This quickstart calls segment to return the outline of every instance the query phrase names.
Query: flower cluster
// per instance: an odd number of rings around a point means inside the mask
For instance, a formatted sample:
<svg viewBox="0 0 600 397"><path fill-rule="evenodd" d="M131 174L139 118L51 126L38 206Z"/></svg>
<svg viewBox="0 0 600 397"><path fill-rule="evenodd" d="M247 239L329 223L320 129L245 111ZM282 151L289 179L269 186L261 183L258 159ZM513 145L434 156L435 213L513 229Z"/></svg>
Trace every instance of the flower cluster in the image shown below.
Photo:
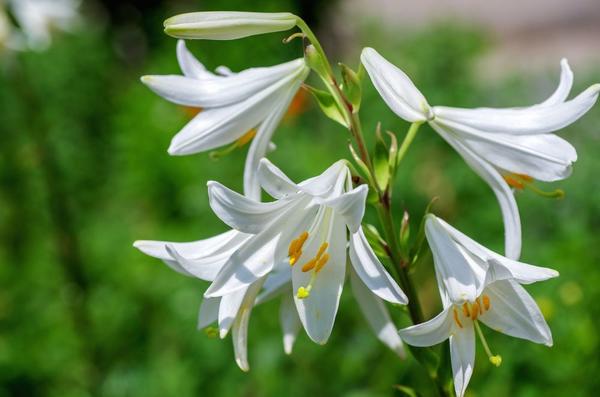
<svg viewBox="0 0 600 397"><path fill-rule="evenodd" d="M567 101L574 77L565 59L561 63L562 72L558 88L546 101L529 107L502 109L464 109L430 105L408 76L371 48L363 49L361 61L372 82L392 112L413 124L400 150L393 144L389 149L387 179L375 170L363 139L358 115L362 74L342 65L343 84L338 84L322 48L302 19L288 13L201 12L176 16L165 21L165 32L178 38L224 40L300 28L301 32L292 34L286 41L302 35L305 40L305 57L273 66L252 68L236 73L223 66L211 73L188 50L183 39L177 43L177 57L183 75L144 76L141 81L159 95L176 104L198 108L200 112L171 140L170 155L187 155L226 146L222 153L238 149L251 141L244 170L244 194L239 194L214 181L208 182L209 202L214 213L232 229L222 234L195 242L136 241L135 246L146 254L161 259L176 272L210 282L201 305L198 324L201 329L217 321L220 338L232 331L236 361L242 370L248 370L247 347L248 322L253 307L276 297L281 299L280 315L285 353L289 353L301 327L312 341L323 345L331 335L345 279L349 276L357 303L377 337L400 356L404 356L402 341L420 347L436 345L449 338L456 395L463 396L474 368L475 334L480 338L492 364L500 365L501 357L492 353L479 323L505 334L552 346L552 335L537 305L521 285L554 278L559 274L551 269L520 263L521 225L513 191L528 188L543 194L532 181L554 181L568 177L577 155L572 145L552 133L576 121L594 105L600 91L598 83ZM411 140L407 138L427 122L494 191L502 211L505 228L505 256L492 252L432 214L425 214L422 229L431 250L443 308L440 314L424 323L408 267L415 259L399 248L391 210L390 180ZM348 128L359 151L351 150L357 169L344 160L337 161L321 174L296 184L266 158L275 130L301 85L313 94L325 114ZM414 324L397 332L385 302L407 306ZM362 226L369 189L373 193L385 236L372 227ZM320 77L327 91L319 90L303 83L312 70ZM261 189L274 199L261 203Z"/></svg>

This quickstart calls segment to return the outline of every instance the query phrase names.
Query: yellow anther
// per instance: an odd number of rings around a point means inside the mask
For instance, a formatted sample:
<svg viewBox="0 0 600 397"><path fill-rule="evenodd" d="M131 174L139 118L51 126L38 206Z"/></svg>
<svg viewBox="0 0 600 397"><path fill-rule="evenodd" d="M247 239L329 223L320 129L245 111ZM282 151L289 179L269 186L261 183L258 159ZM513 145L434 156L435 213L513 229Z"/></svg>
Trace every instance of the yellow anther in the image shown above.
<svg viewBox="0 0 600 397"><path fill-rule="evenodd" d="M302 254L302 251L297 251L292 255L290 256L289 261L290 266L294 266L294 265L298 260Z"/></svg>
<svg viewBox="0 0 600 397"><path fill-rule="evenodd" d="M325 243L322 243L316 255L317 260L319 258L320 258L328 247L328 243L327 242L323 242Z"/></svg>
<svg viewBox="0 0 600 397"><path fill-rule="evenodd" d="M490 356L489 359L490 362L497 367L498 367L501 365L502 361L502 357L499 355L493 355L495 356Z"/></svg>
<svg viewBox="0 0 600 397"><path fill-rule="evenodd" d="M507 175L503 176L504 179L508 185L514 188L521 190L525 187L524 186L523 182L517 179L517 178L510 175Z"/></svg>
<svg viewBox="0 0 600 397"><path fill-rule="evenodd" d="M474 302L471 306L471 317L473 321L477 320L479 313L479 304L476 302Z"/></svg>
<svg viewBox="0 0 600 397"><path fill-rule="evenodd" d="M520 174L516 173L518 174L513 174L522 180L523 182L528 183L533 181L534 180L533 177L530 176L526 174Z"/></svg>
<svg viewBox="0 0 600 397"><path fill-rule="evenodd" d="M318 263L316 264L315 271L317 273L321 271L324 266L325 266L329 259L329 254L325 253L318 259Z"/></svg>
<svg viewBox="0 0 600 397"><path fill-rule="evenodd" d="M303 271L301 272L307 272L313 269L316 265L318 260L317 258L313 258L304 265L303 266L301 270Z"/></svg>
<svg viewBox="0 0 600 397"><path fill-rule="evenodd" d="M463 313L465 317L470 317L470 313L468 303L465 302L462 307Z"/></svg>
<svg viewBox="0 0 600 397"><path fill-rule="evenodd" d="M290 266L294 265L302 255L302 248L309 235L309 233L305 231L297 238L291 241L288 249L288 253Z"/></svg>
<svg viewBox="0 0 600 397"><path fill-rule="evenodd" d="M463 328L463 326L461 322L460 323L459 314L455 307L453 311L454 319L455 323L461 328Z"/></svg>
<svg viewBox="0 0 600 397"><path fill-rule="evenodd" d="M490 309L491 305L490 303L490 299L488 295L484 295L482 296L483 306L486 311Z"/></svg>
<svg viewBox="0 0 600 397"><path fill-rule="evenodd" d="M252 140L255 136L257 132L258 131L254 128L253 128L248 131L236 141L236 143L237 147L241 147L243 146Z"/></svg>
<svg viewBox="0 0 600 397"><path fill-rule="evenodd" d="M310 294L310 287L306 288L304 287L300 287L299 289L298 287L297 295L298 299L303 299L307 298Z"/></svg>

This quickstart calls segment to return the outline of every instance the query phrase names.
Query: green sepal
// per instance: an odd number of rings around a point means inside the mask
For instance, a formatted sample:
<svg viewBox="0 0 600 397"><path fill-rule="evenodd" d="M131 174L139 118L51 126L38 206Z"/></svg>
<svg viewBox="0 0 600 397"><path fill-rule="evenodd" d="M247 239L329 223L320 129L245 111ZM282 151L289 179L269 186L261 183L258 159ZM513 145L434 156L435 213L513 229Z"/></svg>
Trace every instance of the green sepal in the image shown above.
<svg viewBox="0 0 600 397"><path fill-rule="evenodd" d="M333 96L333 95L328 92L315 88L311 86L305 85L308 90L313 96L316 100L324 114L329 118L335 121L345 127L349 129L349 123L345 119L339 105Z"/></svg>
<svg viewBox="0 0 600 397"><path fill-rule="evenodd" d="M361 102L362 94L361 81L357 73L353 71L350 67L342 63L338 63L340 68L343 82L342 89L344 93L346 98L352 106L352 112L355 113L359 112Z"/></svg>

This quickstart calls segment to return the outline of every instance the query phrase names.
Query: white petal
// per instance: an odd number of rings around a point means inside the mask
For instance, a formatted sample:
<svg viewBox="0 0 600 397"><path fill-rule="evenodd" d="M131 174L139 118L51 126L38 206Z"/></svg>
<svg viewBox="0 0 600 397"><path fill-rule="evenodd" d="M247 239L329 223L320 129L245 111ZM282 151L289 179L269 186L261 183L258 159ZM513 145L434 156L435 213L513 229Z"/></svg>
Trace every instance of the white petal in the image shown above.
<svg viewBox="0 0 600 397"><path fill-rule="evenodd" d="M434 107L435 117L445 121L453 121L458 125L462 125L486 132L491 133L524 134L544 134L559 130L573 123L586 113L596 102L600 88L600 84L595 84L590 87L574 98L568 101L544 106L534 106L526 108L485 108L469 109L444 107L438 106Z"/></svg>
<svg viewBox="0 0 600 397"><path fill-rule="evenodd" d="M535 266L509 259L494 252L483 246L450 225L441 218L435 217L437 222L452 238L456 243L460 245L468 252L478 257L489 265L486 284L494 281L512 278L522 284L527 284L552 278L558 276L558 272L552 269L543 267ZM433 217L433 215L428 216Z"/></svg>
<svg viewBox="0 0 600 397"><path fill-rule="evenodd" d="M404 342L414 346L421 347L434 346L448 339L453 329L453 306L449 306L431 320L402 329L398 331L400 336Z"/></svg>
<svg viewBox="0 0 600 397"><path fill-rule="evenodd" d="M543 102L536 106L549 106L561 103L565 101L568 97L572 87L573 81L573 73L570 68L567 59L563 58L560 64L561 68L561 72L559 84L557 88L553 94L547 99Z"/></svg>
<svg viewBox="0 0 600 397"><path fill-rule="evenodd" d="M208 184L209 202L212 210L222 221L232 228L245 233L255 234L262 231L277 218L286 212L289 208L290 204L290 200L282 200L266 203L251 199L231 190L217 182L209 181Z"/></svg>
<svg viewBox="0 0 600 397"><path fill-rule="evenodd" d="M196 12L177 15L168 19L164 22L166 34L180 38L222 40L228 40L261 34L288 30L295 26L297 18L294 14L284 12L276 13L244 12L222 11L224 12Z"/></svg>
<svg viewBox="0 0 600 397"><path fill-rule="evenodd" d="M342 193L342 192L345 187L345 181L347 176L350 172L346 164L345 160L339 160L332 165L321 174L317 176L308 179L298 184L301 190L311 195L321 197L331 196L334 197Z"/></svg>
<svg viewBox="0 0 600 397"><path fill-rule="evenodd" d="M249 369L247 354L248 325L251 312L254 305L254 302L264 280L259 280L250 287L245 295L238 313L232 328L232 338L236 362L242 371L248 371Z"/></svg>
<svg viewBox="0 0 600 397"><path fill-rule="evenodd" d="M174 270L183 274L191 276L198 276L195 270L195 266L187 269L179 263L167 249L168 245L172 247L177 253L191 261L198 259L202 263L197 263L200 267L204 266L213 267L212 264L218 263L227 252L231 253L251 236L232 230L207 239L186 243L180 243L164 241L145 241L141 240L134 243L134 247L148 255L162 260L170 267Z"/></svg>
<svg viewBox="0 0 600 397"><path fill-rule="evenodd" d="M202 329L208 326L213 322L217 321L221 299L222 298L204 298L201 304L199 311L197 328Z"/></svg>
<svg viewBox="0 0 600 397"><path fill-rule="evenodd" d="M293 346L297 336L301 328L301 323L292 296L291 285L288 285L287 292L282 298L280 308L280 321L283 333L283 338L284 352L288 355L292 353Z"/></svg>
<svg viewBox="0 0 600 397"><path fill-rule="evenodd" d="M178 40L177 45L177 57L179 65L183 74L187 77L194 79L199 79L213 76L213 74L207 71L203 64L187 49L186 44L184 40Z"/></svg>
<svg viewBox="0 0 600 397"><path fill-rule="evenodd" d="M521 229L519 212L513 192L497 170L491 165L474 153L467 147L459 141L453 138L442 126L434 122L430 122L431 126L458 152L472 169L483 179L489 184L495 194L500 206L504 223L505 233L505 256L515 260L519 258L521 249Z"/></svg>
<svg viewBox="0 0 600 397"><path fill-rule="evenodd" d="M224 107L214 108L202 111L196 116L173 138L168 152L172 155L183 155L201 152L219 147L237 140L251 129L255 128L268 116L281 100L281 94L286 92L299 78L305 75L306 67L304 66L293 73L242 101Z"/></svg>
<svg viewBox="0 0 600 397"><path fill-rule="evenodd" d="M553 134L521 135L515 135L500 133L490 133L476 130L470 127L451 122L443 122L439 119L437 123L444 124L447 129L461 130L460 140L479 156L498 168L512 173L529 175L535 179L546 181L553 181L567 178L571 173L573 164L577 159L577 154L573 146L563 139Z"/></svg>
<svg viewBox="0 0 600 397"><path fill-rule="evenodd" d="M360 227L365 210L366 199L368 192L368 186L363 184L352 190L339 196L324 201L320 204L333 208L339 216L341 216L351 233L356 233Z"/></svg>
<svg viewBox="0 0 600 397"><path fill-rule="evenodd" d="M439 275L445 290L451 302L457 304L467 301L474 301L480 294L484 287L486 278L487 266L483 263L470 255L457 244L452 239L448 233L439 224L436 217L432 215L428 215L425 225L425 233L432 252L436 271Z"/></svg>
<svg viewBox="0 0 600 397"><path fill-rule="evenodd" d="M211 285L205 293L206 297L222 296L244 287L270 272L276 264L281 263L287 255L287 250L291 241L307 229L313 220L316 213L316 207L306 207L306 200L299 200L290 206L286 213L277 219L266 229L252 238L231 256Z"/></svg>
<svg viewBox="0 0 600 397"><path fill-rule="evenodd" d="M375 87L383 99L393 112L403 119L410 122L425 121L429 112L429 106L425 98L406 74L381 56L378 52L371 48L364 48L361 54L361 60Z"/></svg>
<svg viewBox="0 0 600 397"><path fill-rule="evenodd" d="M475 359L475 345L474 328L471 323L453 334L450 338L450 347L451 361L454 378L455 391L457 397L463 397L465 393L473 371Z"/></svg>
<svg viewBox="0 0 600 397"><path fill-rule="evenodd" d="M220 298L220 303L218 317L218 323L220 335L220 338L224 339L235 320L243 300L251 284L232 293L226 295Z"/></svg>
<svg viewBox="0 0 600 397"><path fill-rule="evenodd" d="M271 113L261 124L258 128L256 135L251 144L247 155L244 170L244 191L247 196L260 199L260 182L257 174L260 160L267 154L272 136L280 121L285 114L301 83L305 79L310 69L306 68L303 76L300 76L298 80L283 94L279 104L273 109Z"/></svg>
<svg viewBox="0 0 600 397"><path fill-rule="evenodd" d="M258 170L258 179L261 186L268 194L277 199L285 198L290 195L297 194L301 189L292 181L276 166L267 159L264 158L260 160Z"/></svg>
<svg viewBox="0 0 600 397"><path fill-rule="evenodd" d="M490 309L483 314L480 318L483 323L495 330L511 336L516 337L551 346L553 344L551 332L540 310L535 302L530 295L526 292L524 288L514 281L509 280L507 281L499 281L489 285L484 292L489 296L490 304Z"/></svg>
<svg viewBox="0 0 600 397"><path fill-rule="evenodd" d="M354 270L350 270L350 276L353 293L359 306L369 325L378 338L401 358L405 358L405 353L402 341L390 316L389 313L382 300L377 297L361 280Z"/></svg>
<svg viewBox="0 0 600 397"><path fill-rule="evenodd" d="M319 344L325 344L331 333L337 312L344 281L346 264L346 228L342 220L329 209L323 209L323 213L326 219L322 221L317 221L316 230L322 231L324 235L320 236L311 227L311 236L306 243L305 253L294 267L292 271L292 277L294 292L294 298L300 319L310 339ZM302 272L301 268L307 260L303 258L313 258L324 240L330 244L326 252L329 254L329 260L317 275L309 296L303 299L299 299L296 293L300 287L306 287L309 283L312 272Z"/></svg>
<svg viewBox="0 0 600 397"><path fill-rule="evenodd" d="M362 228L359 228L358 232L351 235L350 244L350 259L355 272L370 291L383 299L392 303L403 304L408 304L408 299L404 293L388 273L380 262L370 246L363 232Z"/></svg>

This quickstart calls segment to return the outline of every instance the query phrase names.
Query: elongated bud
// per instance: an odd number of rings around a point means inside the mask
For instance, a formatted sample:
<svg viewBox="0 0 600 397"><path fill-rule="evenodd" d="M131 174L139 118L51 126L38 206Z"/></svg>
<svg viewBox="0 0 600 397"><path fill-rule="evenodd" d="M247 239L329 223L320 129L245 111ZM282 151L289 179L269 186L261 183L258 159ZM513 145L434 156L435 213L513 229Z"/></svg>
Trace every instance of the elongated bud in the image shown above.
<svg viewBox="0 0 600 397"><path fill-rule="evenodd" d="M305 59L308 66L312 69L319 74L320 77L326 80L329 78L329 73L327 65L327 61L323 57L316 49L311 43L305 49Z"/></svg>
<svg viewBox="0 0 600 397"><path fill-rule="evenodd" d="M188 39L229 40L255 35L288 30L296 25L297 18L294 14L288 13L233 12L195 12L177 15L168 19L164 23L166 33L171 36L179 38Z"/></svg>

